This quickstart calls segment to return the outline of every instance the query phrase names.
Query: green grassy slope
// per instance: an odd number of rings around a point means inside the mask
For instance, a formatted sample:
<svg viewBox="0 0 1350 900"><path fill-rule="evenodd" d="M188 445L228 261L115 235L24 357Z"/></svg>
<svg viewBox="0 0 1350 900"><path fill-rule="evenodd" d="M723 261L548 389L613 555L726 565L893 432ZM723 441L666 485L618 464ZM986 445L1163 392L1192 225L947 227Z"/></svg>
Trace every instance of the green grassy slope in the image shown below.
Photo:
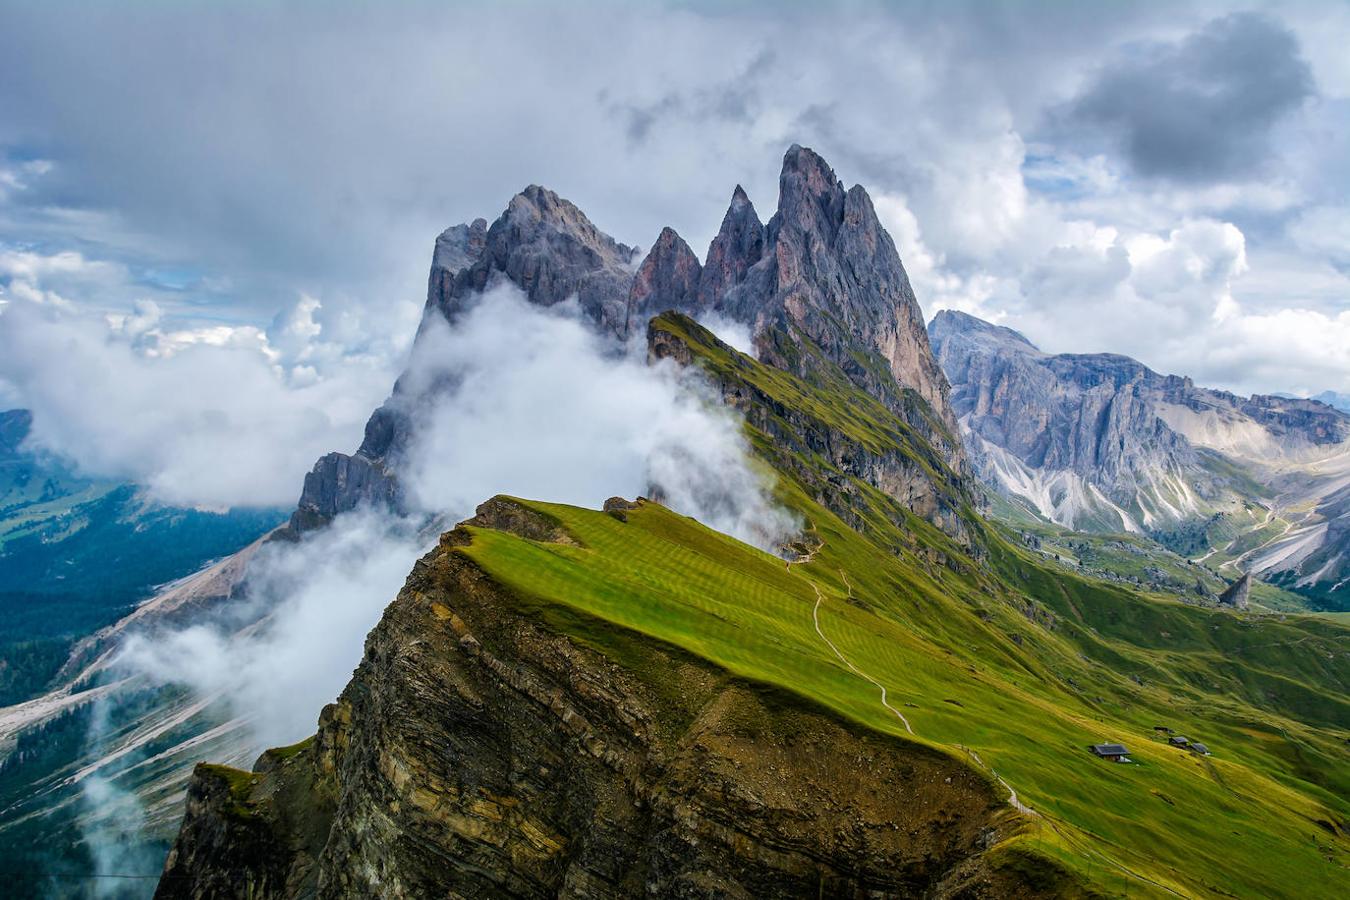
<svg viewBox="0 0 1350 900"><path fill-rule="evenodd" d="M1043 606L992 578L925 572L915 560L881 555L872 543L818 508L813 521L824 545L811 562L791 566L649 503L621 522L603 513L549 505L532 506L559 518L584 547L532 542L505 533L479 530L466 553L517 594L533 599L559 628L604 649L614 647L607 625L619 625L700 655L741 676L789 689L896 738L934 743L966 758L967 748L1006 780L1037 813L1017 841L1070 864L1106 887L1128 885L1129 894L1149 893L1147 878L1194 896L1228 892L1243 896L1332 895L1349 857L1343 832L1333 837L1318 819L1340 831L1348 815L1344 741L1350 713L1344 698L1345 670L1320 666L1319 653L1350 650L1346 631L1318 620L1252 627L1230 613L1209 613L1143 599L1050 572L1010 548L999 549L999 563L1047 594ZM1329 680L1341 694L1322 709L1284 714L1255 701L1269 688L1314 694ZM1153 741L1151 731L1157 722L1207 742L1215 756L1203 760ZM1107 739L1127 742L1137 763L1131 767L1098 762L1084 745ZM815 629L814 613L824 634L854 667L886 687L889 704L904 714L915 734L881 700L877 686L842 663ZM1289 674L1265 639L1303 648ZM1165 646L1142 646L1122 636L1137 633ZM1141 686L1119 670L1148 675ZM1053 629L1033 621L1050 614ZM1241 664L1224 659L1243 649Z"/></svg>
<svg viewBox="0 0 1350 900"><path fill-rule="evenodd" d="M1003 779L1035 812L1001 850L1025 860L1056 859L1109 893L1133 896L1333 896L1344 890L1350 856L1350 630L1328 617L1258 617L1188 606L1074 575L982 526L975 559L962 553L942 534L808 448L785 444L751 428L752 443L779 474L778 497L804 517L815 549L808 561L790 565L650 503L619 518L566 506L529 504L559 520L581 546L539 542L480 528L464 552L558 628L625 660L616 628L681 647L748 679L775 685L899 740L929 743ZM723 387L732 376L806 410L822 428L846 421L862 438L928 456L906 430L844 385L804 384L723 348L686 320L669 320ZM1157 723L1207 743L1214 755L1205 759L1166 746L1152 736ZM1086 744L1108 740L1126 742L1136 763L1116 766L1089 756ZM849 498L841 513L822 503L830 489Z"/></svg>

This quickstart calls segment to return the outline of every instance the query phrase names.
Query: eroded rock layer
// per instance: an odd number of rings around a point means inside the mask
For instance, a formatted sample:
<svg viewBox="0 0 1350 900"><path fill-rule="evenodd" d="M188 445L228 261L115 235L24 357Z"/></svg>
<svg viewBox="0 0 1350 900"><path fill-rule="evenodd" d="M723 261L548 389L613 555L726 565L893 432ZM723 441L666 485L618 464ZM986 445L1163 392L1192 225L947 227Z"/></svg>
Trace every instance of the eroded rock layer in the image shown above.
<svg viewBox="0 0 1350 900"><path fill-rule="evenodd" d="M252 773L202 765L195 775L184 825L160 883L159 898L238 897L771 897L986 896L1035 895L1012 871L986 866L983 853L1016 819L991 782L940 751L860 729L795 696L737 680L702 660L636 634L606 630L602 651L555 628L552 614L498 586L468 555L472 530L459 528L417 564L404 589L367 640L365 656L340 701L324 710L317 737L295 748L266 753ZM469 524L513 529L534 539L571 540L540 517L499 497Z"/></svg>

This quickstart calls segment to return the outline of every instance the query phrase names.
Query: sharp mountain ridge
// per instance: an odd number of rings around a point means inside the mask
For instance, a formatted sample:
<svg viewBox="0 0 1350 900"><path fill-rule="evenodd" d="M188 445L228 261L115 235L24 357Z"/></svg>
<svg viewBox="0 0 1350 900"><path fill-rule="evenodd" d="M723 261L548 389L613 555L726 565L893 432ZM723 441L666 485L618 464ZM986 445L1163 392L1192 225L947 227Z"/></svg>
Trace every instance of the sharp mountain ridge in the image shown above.
<svg viewBox="0 0 1350 900"><path fill-rule="evenodd" d="M750 327L757 357L782 369L817 382L839 372L902 417L961 479L969 475L946 379L932 353L921 312L893 241L879 222L869 196L860 185L847 189L820 155L795 144L786 152L780 177L778 209L765 225L739 184L703 262L671 227L663 229L645 256L601 231L572 203L538 184L525 188L490 226L482 219L447 229L436 239L424 318L441 317L452 324L490 288L505 282L517 286L532 304L548 308L573 299L595 331L617 344L642 331L651 317L669 309L695 318L712 313ZM310 472L290 525L297 534L323 525L339 513L367 504L410 511L397 471L429 402L401 378L388 401L369 419L362 444L355 454L329 453ZM916 506L950 521L950 506L939 502L940 486L923 494L910 486Z"/></svg>

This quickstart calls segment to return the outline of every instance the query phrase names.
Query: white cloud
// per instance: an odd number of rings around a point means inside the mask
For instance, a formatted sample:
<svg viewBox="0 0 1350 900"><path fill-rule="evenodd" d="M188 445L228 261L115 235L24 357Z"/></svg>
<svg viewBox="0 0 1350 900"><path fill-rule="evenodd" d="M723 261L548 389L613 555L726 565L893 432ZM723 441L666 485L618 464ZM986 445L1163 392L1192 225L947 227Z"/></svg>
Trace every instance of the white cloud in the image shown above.
<svg viewBox="0 0 1350 900"><path fill-rule="evenodd" d="M1311 377L1344 381L1333 365L1307 365L1267 383L1265 365L1209 364L1203 350L1240 337L1220 327L1214 310L1257 317L1304 309L1333 319L1348 297L1331 264L1346 266L1335 223L1350 176L1341 17L1295 3L1268 12L1299 39L1286 50L1309 59L1318 93L1259 144L1272 150L1261 179L1160 187L1136 179L1127 155L1048 133L1046 114L1085 92L1140 47L1184 44L1227 10L1202 0L1177 7L1053 5L992 17L982 6L852 10L848 17L813 8L569 10L403 7L396 13L349 8L327 14L321 35L303 12L276 6L229 14L165 7L129 26L113 13L26 8L0 38L0 80L29 87L0 97L0 146L31 134L54 134L61 155L0 202L0 238L83 248L117 246L122 286L93 300L69 272L17 280L4 297L123 313L138 299L152 299L164 309L161 344L249 341L264 333L294 386L327 379L346 356L396 358L415 324L432 236L448 223L494 214L522 184L539 180L575 201L603 228L629 243L648 241L670 223L702 250L716 226L733 184L743 182L765 219L772 212L778 158L793 140L821 150L847 182L867 185L900 247L924 310L952 306L1023 328L1057 349L1120 351L1233 389L1274 391ZM1242 232L1248 271L1206 282L1185 268L1213 253L1217 273L1234 258L1179 231L1205 221ZM192 298L147 292L133 278L145 258L185 260L202 270L203 293ZM276 298L302 293L323 302L282 322ZM1179 240L1157 264L1123 267L1122 258ZM122 47L156 45L155 66L134 65ZM568 135L561 141L520 140L522 132ZM202 40L187 44L171 39L187 24ZM280 71L292 89L275 92Z"/></svg>
<svg viewBox="0 0 1350 900"><path fill-rule="evenodd" d="M27 189L33 181L52 171L52 164L49 160L37 159L14 162L0 161L0 200L4 200L8 195Z"/></svg>
<svg viewBox="0 0 1350 900"><path fill-rule="evenodd" d="M1290 229L1290 236L1295 243L1310 253L1325 258L1334 265L1350 269L1350 206L1322 206L1308 209L1293 222Z"/></svg>
<svg viewBox="0 0 1350 900"><path fill-rule="evenodd" d="M404 382L409 396L417 397L427 385L438 385L435 402L402 464L413 499L429 512L461 517L484 499L498 493L597 507L610 495L637 496L658 485L668 506L748 542L770 550L791 534L796 523L771 500L765 478L751 463L740 421L715 398L695 371L680 371L671 363L648 366L644 348L619 355L581 322L571 304L549 311L530 305L515 287L506 285L489 292L452 330L438 317L427 321Z"/></svg>
<svg viewBox="0 0 1350 900"><path fill-rule="evenodd" d="M753 338L750 327L745 323L732 320L715 311L708 311L698 318L698 322L724 343L743 353L754 356L756 352L753 343Z"/></svg>
<svg viewBox="0 0 1350 900"><path fill-rule="evenodd" d="M141 303L130 313L107 321L75 311L17 301L0 310L0 381L7 382L10 401L34 409L32 443L70 458L91 474L137 481L156 499L169 503L217 508L239 505L288 505L296 499L304 473L322 453L358 444L364 420L385 395L394 377L389 359L349 356L328 367L321 377L311 368L286 369L262 332L250 326L214 326L192 329L164 329L161 312L154 303Z"/></svg>
<svg viewBox="0 0 1350 900"><path fill-rule="evenodd" d="M438 401L418 408L418 435L397 468L417 503L439 521L465 519L480 502L498 493L598 507L609 496L635 497L658 486L668 507L770 550L797 530L799 523L770 498L771 478L752 464L739 419L711 395L701 377L667 362L656 365L598 338L567 303L547 310L529 305L515 288L508 286L490 291L452 330L438 317L428 322L403 383L411 397L431 388ZM411 521L359 509L297 543L270 544L250 567L247 602L229 606L217 621L131 640L118 663L159 683L185 684L204 696L222 694L238 715L248 715L259 747L293 742L311 732L319 708L336 697L361 654L362 641L428 544ZM262 626L239 631L262 617Z"/></svg>
<svg viewBox="0 0 1350 900"><path fill-rule="evenodd" d="M267 546L250 566L247 600L226 611L224 618L172 632L131 637L116 664L159 683L183 684L204 696L223 695L236 715L247 716L258 748L292 743L313 732L320 707L336 698L362 655L362 641L404 582L414 562L428 547L408 524L370 513L354 513L341 517L329 527L297 544L279 543ZM265 617L262 627L237 635L233 630Z"/></svg>
<svg viewBox="0 0 1350 900"><path fill-rule="evenodd" d="M1044 258L1020 279L1027 296L1000 307L1003 323L1024 331L1035 343L1052 352L1117 352L1131 355L1161 372L1190 375L1200 383L1249 392L1285 391L1306 394L1350 384L1350 345L1346 329L1350 313L1301 306L1294 295L1269 308L1239 297L1239 290L1252 271L1244 233L1231 222L1200 219L1187 221L1166 233L1118 233L1111 229L1079 229L1073 238L1046 251Z"/></svg>

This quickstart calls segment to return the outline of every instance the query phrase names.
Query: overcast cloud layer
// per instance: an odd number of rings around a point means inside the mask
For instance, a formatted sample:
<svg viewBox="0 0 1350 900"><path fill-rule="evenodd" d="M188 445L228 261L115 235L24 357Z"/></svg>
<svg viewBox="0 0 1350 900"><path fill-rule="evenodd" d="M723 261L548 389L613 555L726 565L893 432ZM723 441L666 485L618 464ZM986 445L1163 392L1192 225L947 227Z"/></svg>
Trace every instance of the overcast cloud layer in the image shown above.
<svg viewBox="0 0 1350 900"><path fill-rule="evenodd" d="M794 140L821 151L846 181L865 184L898 245L926 313L952 305L1022 330L1047 351L1117 351L1206 384L1247 392L1350 390L1350 8L1340 4L846 4L833 8L588 5L561 10L434 4L140 5L0 2L0 406L33 405L42 437L87 465L157 482L166 497L180 484L216 480L212 502L237 502L284 490L240 490L269 476L292 485L318 452L355 447L363 420L401 370L422 301L433 236L448 224L498 214L512 194L533 181L559 190L619 240L645 246L669 223L702 251L739 181L765 216L774 208L780 155ZM256 469L281 450L289 461L272 477ZM140 443L109 439L135 420Z"/></svg>

